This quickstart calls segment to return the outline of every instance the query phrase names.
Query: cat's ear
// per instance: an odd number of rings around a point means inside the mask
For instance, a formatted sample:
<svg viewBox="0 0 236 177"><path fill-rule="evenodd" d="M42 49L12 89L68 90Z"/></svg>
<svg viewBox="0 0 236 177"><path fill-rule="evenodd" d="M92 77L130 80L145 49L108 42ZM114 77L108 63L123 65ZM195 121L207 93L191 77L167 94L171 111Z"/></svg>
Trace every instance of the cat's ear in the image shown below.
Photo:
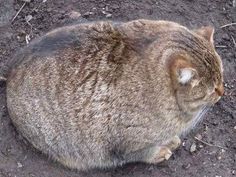
<svg viewBox="0 0 236 177"><path fill-rule="evenodd" d="M207 27L202 27L198 29L194 30L194 32L201 36L213 44L214 42L213 38L214 34L214 28L210 26L205 26Z"/></svg>
<svg viewBox="0 0 236 177"><path fill-rule="evenodd" d="M192 88L193 87L198 83L198 78L197 80L198 76L197 72L194 68L188 67L184 67L186 68L179 68L175 71L177 72L176 74L178 82L182 85L191 84Z"/></svg>
<svg viewBox="0 0 236 177"><path fill-rule="evenodd" d="M199 78L197 70L191 65L185 57L177 55L178 56L173 56L172 61L171 59L169 65L171 73L171 77L177 87L179 85L186 86L191 86L192 88L198 84L199 82Z"/></svg>

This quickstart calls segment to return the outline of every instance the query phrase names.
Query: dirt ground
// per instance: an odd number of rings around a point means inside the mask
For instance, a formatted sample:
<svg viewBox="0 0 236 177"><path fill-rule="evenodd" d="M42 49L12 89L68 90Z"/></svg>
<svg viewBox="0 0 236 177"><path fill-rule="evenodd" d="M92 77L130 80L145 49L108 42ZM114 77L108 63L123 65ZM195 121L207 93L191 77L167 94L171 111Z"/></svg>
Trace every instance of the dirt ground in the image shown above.
<svg viewBox="0 0 236 177"><path fill-rule="evenodd" d="M105 19L124 21L141 18L161 20L171 20L187 26L192 29L206 25L213 25L215 28L215 44L219 53L222 57L224 65L225 85L225 95L206 115L201 123L185 137L182 137L183 142L183 146L175 152L169 161L157 165L137 164L130 164L121 168L102 171L96 170L89 172L83 172L71 171L52 161L38 152L25 142L15 130L11 123L6 107L5 83L0 83L0 177L113 177L155 177L227 177L236 176L236 42L236 25L230 25L222 28L222 26L236 21L236 4L235 0L137 0L38 0L0 0L0 69L13 56L15 52L27 44L31 39L35 38L56 27L72 23L78 21L89 21ZM18 11L20 11L18 15L14 18Z"/></svg>

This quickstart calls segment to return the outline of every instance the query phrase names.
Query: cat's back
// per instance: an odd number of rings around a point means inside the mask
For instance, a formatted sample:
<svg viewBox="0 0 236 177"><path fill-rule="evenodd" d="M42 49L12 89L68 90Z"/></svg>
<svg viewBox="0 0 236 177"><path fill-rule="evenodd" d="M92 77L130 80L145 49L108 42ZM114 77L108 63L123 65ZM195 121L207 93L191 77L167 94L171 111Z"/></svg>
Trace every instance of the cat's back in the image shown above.
<svg viewBox="0 0 236 177"><path fill-rule="evenodd" d="M42 60L41 63L48 59L44 58L54 58L56 59L63 58L68 62L72 57L76 60L80 60L85 56L92 56L91 59L95 58L97 52L102 50L108 53L110 48L113 48L123 42L127 44L133 45L133 49L140 47L140 45L150 43L163 35L167 34L173 31L177 31L186 30L186 28L176 23L167 21L138 20L133 21L124 23L120 22L103 21L99 22L83 23L59 28L48 33L40 38L35 40L30 44L22 50L8 63L9 71L8 73L13 73L14 69L21 65L30 65L31 62L35 62L37 60ZM81 55L76 55L79 53Z"/></svg>
<svg viewBox="0 0 236 177"><path fill-rule="evenodd" d="M177 30L185 28L173 22L159 21L138 20L125 23L98 22L73 25L60 28L48 33L42 37L36 40L19 52L13 60L9 62L8 83L8 95L10 96L19 87L23 88L24 83L29 85L26 87L32 86L32 90L45 87L45 89L52 90L51 86L58 87L68 87L73 86L72 90L81 85L85 85L91 76L98 75L108 82L115 81L122 71L124 65L133 65L141 58L147 58L145 51L148 45L158 38L160 38L170 31ZM75 77L78 82L74 81ZM30 90L27 90L29 95Z"/></svg>

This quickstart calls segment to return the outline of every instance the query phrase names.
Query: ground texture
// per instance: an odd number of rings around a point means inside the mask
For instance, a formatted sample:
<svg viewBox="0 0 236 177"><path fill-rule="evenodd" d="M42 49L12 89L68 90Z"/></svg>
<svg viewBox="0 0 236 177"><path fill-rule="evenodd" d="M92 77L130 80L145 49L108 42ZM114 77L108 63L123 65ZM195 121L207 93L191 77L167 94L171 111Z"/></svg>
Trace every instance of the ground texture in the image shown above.
<svg viewBox="0 0 236 177"><path fill-rule="evenodd" d="M236 176L236 42L236 25L230 25L222 28L222 26L236 21L236 4L235 0L167 0L76 0L0 0L0 69L13 56L15 52L24 46L33 39L56 27L72 23L79 20L89 21L105 19L124 21L141 18L160 20L171 20L187 26L192 29L206 25L213 25L215 28L215 44L219 53L222 57L224 65L225 85L225 94L222 100L210 110L199 125L189 134L185 137L182 137L183 142L183 146L175 152L169 161L157 165L135 164L127 165L121 168L103 171L79 172L69 170L50 160L27 144L15 130L11 123L7 112L5 99L6 95L5 84L0 82L0 177L113 177L179 177L227 177ZM21 12L14 18L18 11Z"/></svg>

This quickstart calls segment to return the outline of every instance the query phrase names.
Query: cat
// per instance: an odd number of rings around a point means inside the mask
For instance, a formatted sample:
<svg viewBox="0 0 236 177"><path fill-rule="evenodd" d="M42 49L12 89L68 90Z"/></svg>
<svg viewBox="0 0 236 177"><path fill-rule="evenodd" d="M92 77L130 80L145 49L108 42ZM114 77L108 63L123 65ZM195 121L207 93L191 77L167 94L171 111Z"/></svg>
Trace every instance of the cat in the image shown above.
<svg viewBox="0 0 236 177"><path fill-rule="evenodd" d="M96 168L106 168L119 166L132 162L158 163L171 157L172 153L181 144L180 135L192 128L199 120L206 108L213 105L220 99L224 92L223 83L223 68L221 59L214 49L213 36L215 30L211 27L204 27L194 30L190 30L179 24L168 21L156 21L140 19L128 22L120 22L104 21L79 24L59 28L50 32L33 42L19 53L8 65L8 72L6 76L7 90L7 103L8 111L13 123L17 129L34 147L67 167L72 169L85 170Z"/></svg>

